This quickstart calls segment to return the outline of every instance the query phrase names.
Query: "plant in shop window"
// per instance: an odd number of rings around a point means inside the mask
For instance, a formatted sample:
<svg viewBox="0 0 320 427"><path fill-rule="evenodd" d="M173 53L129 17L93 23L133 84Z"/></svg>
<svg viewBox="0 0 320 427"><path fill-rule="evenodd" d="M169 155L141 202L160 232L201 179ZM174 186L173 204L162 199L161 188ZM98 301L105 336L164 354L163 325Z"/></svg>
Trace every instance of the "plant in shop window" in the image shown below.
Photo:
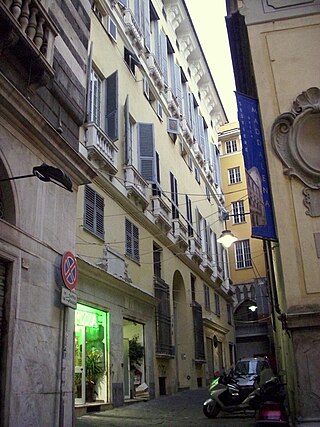
<svg viewBox="0 0 320 427"><path fill-rule="evenodd" d="M104 374L104 368L103 355L102 351L94 348L90 348L86 353L86 401L95 401L96 399L97 393L95 388L98 382Z"/></svg>

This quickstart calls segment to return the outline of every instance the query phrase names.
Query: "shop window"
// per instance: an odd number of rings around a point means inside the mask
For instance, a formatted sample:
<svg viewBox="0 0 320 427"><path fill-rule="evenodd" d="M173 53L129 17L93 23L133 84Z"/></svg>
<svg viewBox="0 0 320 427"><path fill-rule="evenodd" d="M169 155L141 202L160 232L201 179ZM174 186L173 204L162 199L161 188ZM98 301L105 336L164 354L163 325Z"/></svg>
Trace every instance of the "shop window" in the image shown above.
<svg viewBox="0 0 320 427"><path fill-rule="evenodd" d="M75 399L77 404L99 400L105 402L109 400L108 391L107 376L109 361L109 350L108 346L109 338L109 314L100 310L77 303L75 314L75 375L74 379L75 391Z"/></svg>

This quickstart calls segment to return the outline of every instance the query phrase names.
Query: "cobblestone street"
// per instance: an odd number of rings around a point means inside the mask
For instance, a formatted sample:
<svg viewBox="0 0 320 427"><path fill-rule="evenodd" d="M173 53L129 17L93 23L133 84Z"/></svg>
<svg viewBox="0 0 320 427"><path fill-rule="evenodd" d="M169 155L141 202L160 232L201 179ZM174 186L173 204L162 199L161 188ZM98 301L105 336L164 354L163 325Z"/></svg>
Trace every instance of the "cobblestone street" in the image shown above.
<svg viewBox="0 0 320 427"><path fill-rule="evenodd" d="M76 427L98 427L102 426L119 427L129 426L133 427L161 425L167 427L213 426L226 427L226 426L241 427L254 427L254 417L253 413L245 415L244 414L228 415L223 413L219 414L218 418L211 420L205 417L202 411L202 403L208 398L208 392L206 388L180 392L171 396L161 396L160 398L144 402L144 401L105 411L85 415L76 419Z"/></svg>

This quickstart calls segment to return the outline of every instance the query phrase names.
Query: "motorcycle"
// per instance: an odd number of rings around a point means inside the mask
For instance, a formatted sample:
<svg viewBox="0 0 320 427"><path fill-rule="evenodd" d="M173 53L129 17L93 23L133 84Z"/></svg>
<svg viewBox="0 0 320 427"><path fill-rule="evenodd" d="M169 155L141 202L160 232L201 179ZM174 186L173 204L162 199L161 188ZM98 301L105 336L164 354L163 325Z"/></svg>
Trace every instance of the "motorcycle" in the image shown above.
<svg viewBox="0 0 320 427"><path fill-rule="evenodd" d="M259 396L255 390L251 391L251 390L241 388L234 377L230 375L225 374L212 380L209 386L209 391L211 398L207 399L203 404L203 412L206 417L211 418L215 418L219 413L221 411L232 413L233 412L239 412L249 410L255 410L259 408L260 402Z"/></svg>
<svg viewBox="0 0 320 427"><path fill-rule="evenodd" d="M269 380L265 382L263 386L259 388L257 376L256 388L252 391L240 387L236 379L230 375L224 375L214 379L209 386L210 398L205 401L203 405L203 412L206 417L210 418L214 418L218 415L220 411L231 413L236 412L245 412L248 410L252 410L257 411L264 402L272 400L281 403L282 399L282 395L280 396L282 385L277 377L273 377Z"/></svg>

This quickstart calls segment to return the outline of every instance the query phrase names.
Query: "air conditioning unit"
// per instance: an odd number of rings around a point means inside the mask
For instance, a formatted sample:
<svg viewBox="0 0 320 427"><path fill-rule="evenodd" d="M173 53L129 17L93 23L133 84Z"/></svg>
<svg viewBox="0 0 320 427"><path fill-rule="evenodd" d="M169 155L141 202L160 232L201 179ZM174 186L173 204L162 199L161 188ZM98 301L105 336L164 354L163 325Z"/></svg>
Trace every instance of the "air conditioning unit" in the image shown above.
<svg viewBox="0 0 320 427"><path fill-rule="evenodd" d="M179 134L180 130L179 119L170 117L168 117L167 128L168 133L177 134L175 135Z"/></svg>
<svg viewBox="0 0 320 427"><path fill-rule="evenodd" d="M112 20L111 16L108 16L108 26L107 31L111 38L116 42L117 42L117 26L113 19Z"/></svg>

